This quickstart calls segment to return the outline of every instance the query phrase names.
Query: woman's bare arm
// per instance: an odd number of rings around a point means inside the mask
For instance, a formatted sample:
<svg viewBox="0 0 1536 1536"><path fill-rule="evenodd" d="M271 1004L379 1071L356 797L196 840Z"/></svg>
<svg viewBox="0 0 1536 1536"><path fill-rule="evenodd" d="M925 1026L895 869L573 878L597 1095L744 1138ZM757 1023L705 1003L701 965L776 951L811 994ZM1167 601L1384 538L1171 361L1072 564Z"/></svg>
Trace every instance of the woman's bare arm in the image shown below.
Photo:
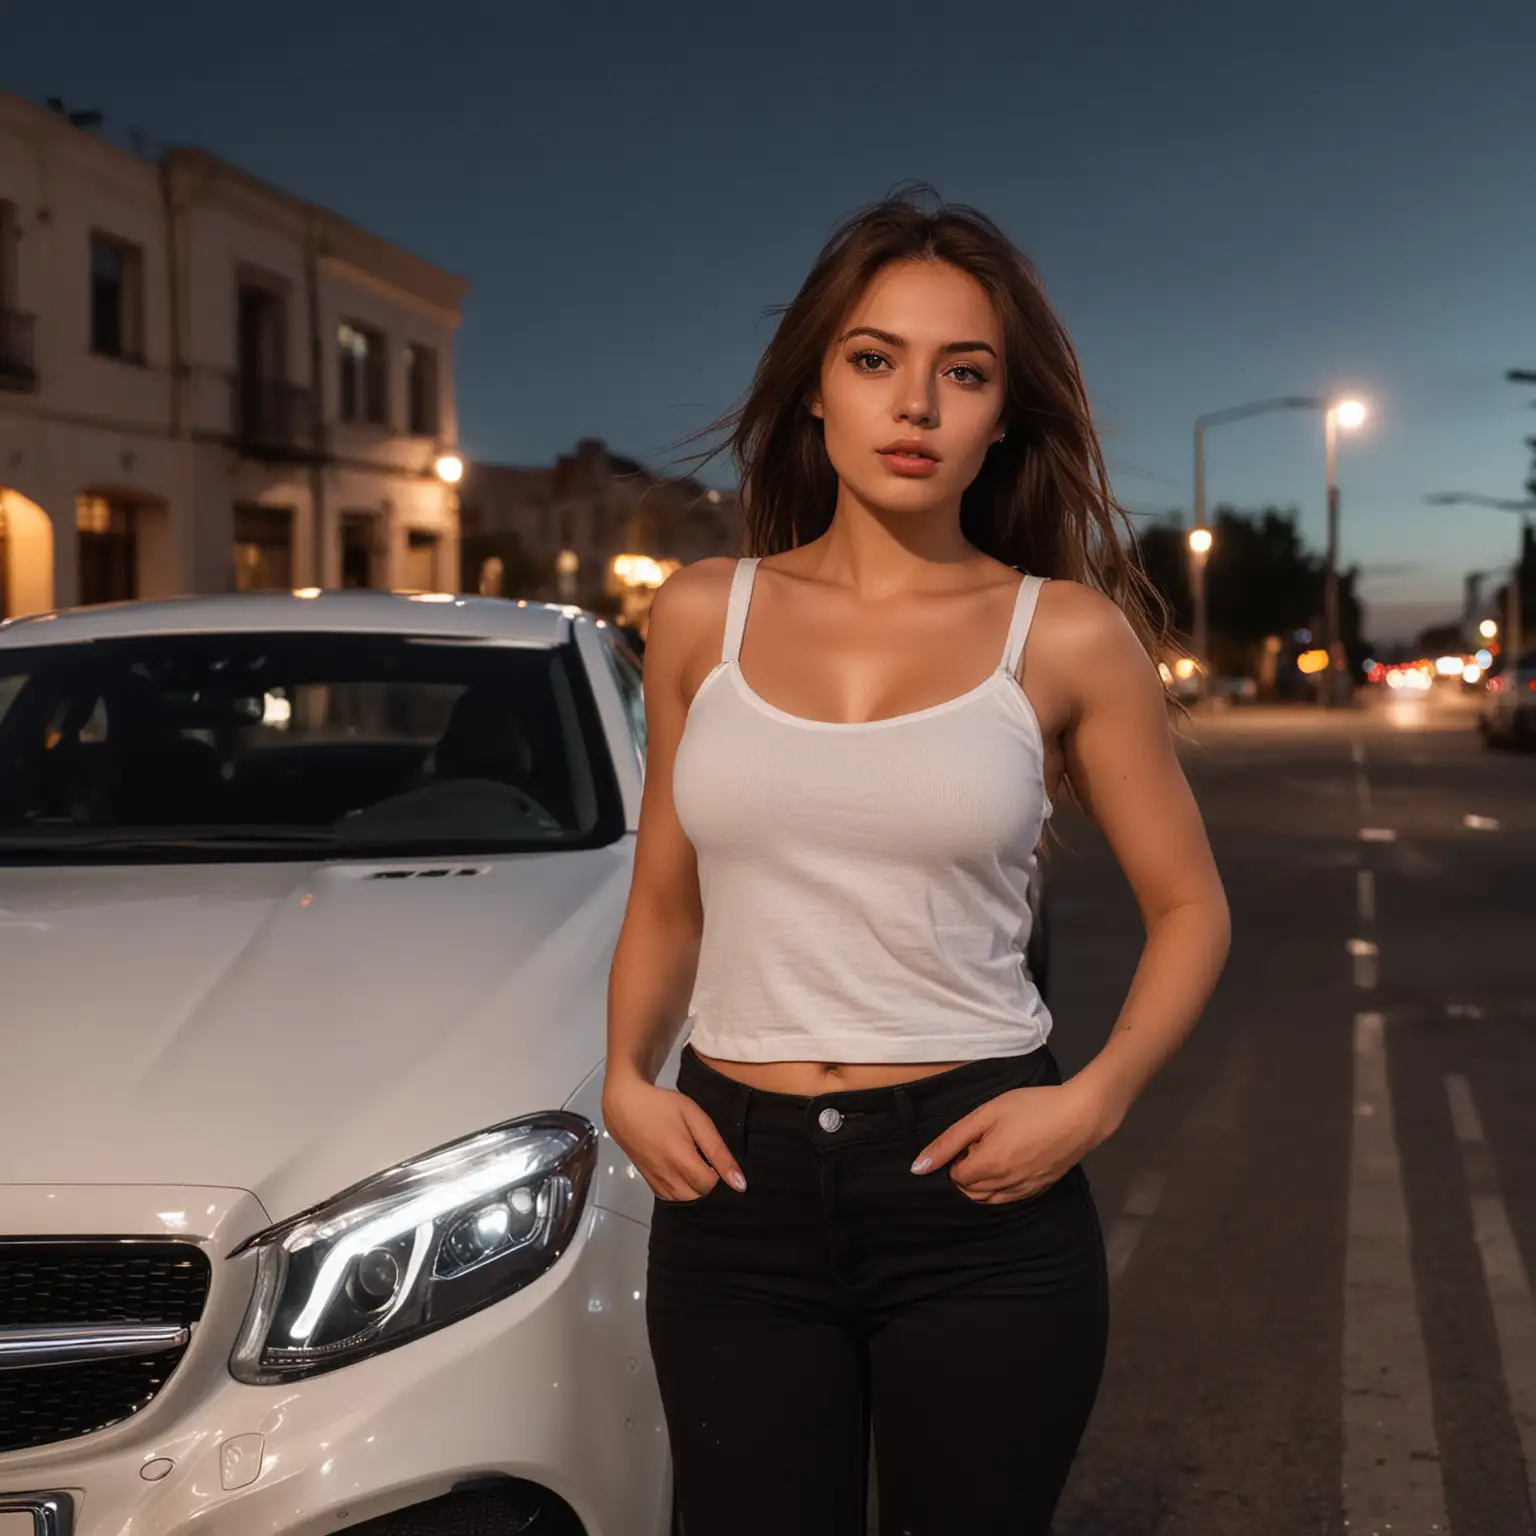
<svg viewBox="0 0 1536 1536"><path fill-rule="evenodd" d="M1088 588L1062 585L1049 643L1070 679L1070 717L1063 735L1066 770L1075 793L1102 830L1135 895L1146 930L1146 943L1126 999L1105 1046L1072 1081L1091 1091L1099 1107L1105 1136L1114 1130L1141 1091L1192 1030L1214 990L1230 946L1230 918L1226 897L1197 805L1177 757L1164 689L1154 666L1118 607Z"/></svg>
<svg viewBox="0 0 1536 1536"><path fill-rule="evenodd" d="M658 1194L667 1199L691 1199L712 1188L717 1174L736 1182L741 1174L708 1116L687 1097L654 1088L655 1080L683 1028L697 966L703 924L695 853L678 820L672 794L673 768L700 659L712 639L717 655L733 561L710 559L677 571L658 591L651 612L644 667L648 754L632 884L609 978L604 1112L608 1127Z"/></svg>
<svg viewBox="0 0 1536 1536"><path fill-rule="evenodd" d="M965 1193L986 1204L1025 1199L1049 1186L1118 1128L1133 1101L1190 1032L1210 997L1227 955L1230 928L1227 904L1199 813L1176 755L1164 691L1155 668L1121 611L1106 597L1077 583L1051 582L1049 624L1038 626L1027 645L1032 697L1055 740L1072 788L1100 826L1134 891L1148 935L1131 988L1107 1042L1089 1064L1064 1084L1023 1088L999 1095L948 1127L922 1151L912 1169L919 1175L945 1166Z"/></svg>

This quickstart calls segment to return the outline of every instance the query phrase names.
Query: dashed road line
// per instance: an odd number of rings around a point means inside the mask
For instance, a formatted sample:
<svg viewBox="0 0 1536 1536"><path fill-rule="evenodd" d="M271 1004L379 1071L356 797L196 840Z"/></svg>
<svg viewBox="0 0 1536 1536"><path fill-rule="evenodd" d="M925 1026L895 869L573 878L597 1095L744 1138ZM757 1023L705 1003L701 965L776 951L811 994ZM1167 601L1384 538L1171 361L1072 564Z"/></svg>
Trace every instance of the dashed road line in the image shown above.
<svg viewBox="0 0 1536 1536"><path fill-rule="evenodd" d="M1506 1385L1523 1455L1532 1523L1536 1530L1536 1313L1530 1281L1501 1191L1492 1152L1485 1135L1467 1077L1453 1073L1445 1078L1452 1122L1460 1148L1472 1209L1474 1234L1491 1303Z"/></svg>
<svg viewBox="0 0 1536 1536"><path fill-rule="evenodd" d="M1258 1029L1246 1023L1229 1045L1219 1069L1183 1125L1179 1138L1184 1145L1235 1134L1240 1127L1242 1104L1258 1065ZM1146 1228L1158 1210L1167 1186L1167 1173L1161 1168L1142 1169L1132 1181L1121 1208L1105 1235L1106 1258L1111 1286L1124 1275Z"/></svg>
<svg viewBox="0 0 1536 1536"><path fill-rule="evenodd" d="M1396 841L1396 832L1393 828L1361 826L1359 833L1360 840L1364 842L1381 843L1391 843Z"/></svg>
<svg viewBox="0 0 1536 1536"><path fill-rule="evenodd" d="M1408 1219L1392 1111L1382 1013L1365 1011L1354 1018L1354 1085L1345 1269L1343 1416L1343 1500L1350 1536L1427 1536L1448 1530L1425 1347L1410 1256Z"/></svg>
<svg viewBox="0 0 1536 1536"><path fill-rule="evenodd" d="M1371 789L1369 779L1361 772L1356 777L1355 783L1357 803L1362 816L1370 815L1372 808Z"/></svg>
<svg viewBox="0 0 1536 1536"><path fill-rule="evenodd" d="M1353 980L1356 987L1363 990L1374 990L1378 984L1379 974L1379 948L1373 941L1361 938L1351 938L1346 944L1353 963Z"/></svg>
<svg viewBox="0 0 1536 1536"><path fill-rule="evenodd" d="M1463 825L1470 830L1481 831L1499 831L1500 823L1497 818L1473 814L1468 814L1463 817Z"/></svg>
<svg viewBox="0 0 1536 1536"><path fill-rule="evenodd" d="M1363 922L1370 923L1375 921L1376 911L1376 901L1374 873L1369 867L1357 870L1357 916Z"/></svg>
<svg viewBox="0 0 1536 1536"><path fill-rule="evenodd" d="M1129 1190L1120 1212L1105 1239L1106 1258L1110 1284L1115 1284L1124 1274L1145 1228L1159 1205L1166 1183L1166 1176L1158 1169L1147 1169L1138 1173Z"/></svg>

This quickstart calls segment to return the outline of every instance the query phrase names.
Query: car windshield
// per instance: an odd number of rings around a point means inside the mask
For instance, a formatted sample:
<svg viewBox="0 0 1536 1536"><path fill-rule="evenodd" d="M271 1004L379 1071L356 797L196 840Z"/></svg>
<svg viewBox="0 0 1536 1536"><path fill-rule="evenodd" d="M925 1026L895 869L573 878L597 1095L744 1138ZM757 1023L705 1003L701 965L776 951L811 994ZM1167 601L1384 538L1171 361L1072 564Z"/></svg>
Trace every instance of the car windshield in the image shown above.
<svg viewBox="0 0 1536 1536"><path fill-rule="evenodd" d="M600 846L623 831L617 787L595 706L573 648L387 634L230 633L139 637L0 649L0 863L72 860L374 857L512 852Z"/></svg>

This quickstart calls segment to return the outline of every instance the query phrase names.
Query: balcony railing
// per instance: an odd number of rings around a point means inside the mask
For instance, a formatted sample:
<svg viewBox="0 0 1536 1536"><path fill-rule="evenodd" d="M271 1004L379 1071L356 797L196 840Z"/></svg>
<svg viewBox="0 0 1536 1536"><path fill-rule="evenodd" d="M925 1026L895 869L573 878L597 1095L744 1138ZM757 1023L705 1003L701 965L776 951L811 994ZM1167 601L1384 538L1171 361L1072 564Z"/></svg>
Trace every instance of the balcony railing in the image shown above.
<svg viewBox="0 0 1536 1536"><path fill-rule="evenodd" d="M233 440L239 448L260 455L279 454L309 446L312 438L310 395L308 390L281 381L237 372L230 377Z"/></svg>
<svg viewBox="0 0 1536 1536"><path fill-rule="evenodd" d="M32 390L37 384L34 345L34 316L7 309L0 308L0 388L15 390Z"/></svg>

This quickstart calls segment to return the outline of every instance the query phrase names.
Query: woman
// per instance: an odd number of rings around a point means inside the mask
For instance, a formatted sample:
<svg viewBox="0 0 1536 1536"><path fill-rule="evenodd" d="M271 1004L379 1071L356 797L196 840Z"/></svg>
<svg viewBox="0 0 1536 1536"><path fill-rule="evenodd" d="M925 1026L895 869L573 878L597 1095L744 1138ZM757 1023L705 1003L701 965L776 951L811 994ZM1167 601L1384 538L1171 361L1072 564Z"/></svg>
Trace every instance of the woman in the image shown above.
<svg viewBox="0 0 1536 1536"><path fill-rule="evenodd" d="M1229 916L1200 818L1174 752L1147 584L1124 545L1073 350L1027 261L983 215L894 198L851 218L833 235L781 322L731 428L752 556L698 561L668 579L651 610L645 679L649 759L631 895L611 974L605 1122L656 1195L646 1310L687 1536L861 1536L871 1416L882 1531L903 1536L1044 1536L1099 1387L1108 1324L1103 1239L1080 1159L1108 1137L1202 1012L1226 956ZM1024 965L1035 854L1054 801L1069 791L1097 819L1135 891L1148 937L1126 1004L1101 1052L1065 1083L1046 1042L1052 1021ZM685 1022L693 1026L673 1092L655 1084Z"/></svg>

